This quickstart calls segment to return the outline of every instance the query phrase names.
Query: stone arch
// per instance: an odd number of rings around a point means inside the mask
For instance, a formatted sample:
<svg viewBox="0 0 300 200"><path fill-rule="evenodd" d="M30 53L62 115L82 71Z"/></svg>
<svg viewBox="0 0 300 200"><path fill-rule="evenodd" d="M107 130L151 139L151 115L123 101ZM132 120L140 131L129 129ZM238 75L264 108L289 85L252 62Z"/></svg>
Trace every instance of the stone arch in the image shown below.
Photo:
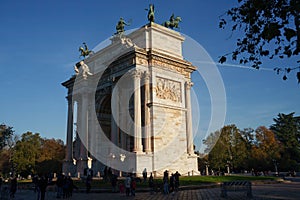
<svg viewBox="0 0 300 200"><path fill-rule="evenodd" d="M111 137L111 95L109 94L104 94L106 95L101 95L101 97L96 98L96 108L97 118L100 126L107 138L110 139Z"/></svg>

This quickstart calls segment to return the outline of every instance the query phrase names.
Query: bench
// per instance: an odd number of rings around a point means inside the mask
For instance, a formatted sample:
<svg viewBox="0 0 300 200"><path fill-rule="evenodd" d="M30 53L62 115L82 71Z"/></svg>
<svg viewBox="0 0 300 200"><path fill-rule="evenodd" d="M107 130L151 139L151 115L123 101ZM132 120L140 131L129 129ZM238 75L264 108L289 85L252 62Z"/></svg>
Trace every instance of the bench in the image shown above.
<svg viewBox="0 0 300 200"><path fill-rule="evenodd" d="M228 182L223 182L221 185L221 197L223 197L227 198L227 192L230 191L243 191L247 192L247 197L252 198L252 185L250 181L232 181Z"/></svg>

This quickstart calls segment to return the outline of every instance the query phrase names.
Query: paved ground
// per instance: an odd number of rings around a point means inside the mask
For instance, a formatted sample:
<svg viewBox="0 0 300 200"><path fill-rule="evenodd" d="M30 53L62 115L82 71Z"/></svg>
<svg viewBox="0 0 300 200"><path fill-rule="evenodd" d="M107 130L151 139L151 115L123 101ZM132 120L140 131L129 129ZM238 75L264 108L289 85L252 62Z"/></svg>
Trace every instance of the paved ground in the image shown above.
<svg viewBox="0 0 300 200"><path fill-rule="evenodd" d="M221 191L219 187L215 188L211 188L191 190L183 190L178 192L174 194L165 195L161 194L152 194L152 195L148 192L140 192L136 194L136 197L126 197L125 194L115 193L92 193L88 194L82 193L74 193L71 199L74 200L99 200L103 199L108 200L125 200L129 199L142 200L181 200L216 199L225 199L220 197L220 193ZM256 184L252 186L253 195L252 199L257 200L267 200L272 199L293 200L300 199L300 182L293 182L289 183L262 184ZM35 193L33 191L23 190L19 190L16 195L15 200L37 200ZM228 192L228 199L234 200L247 199L245 192ZM56 200L55 193L51 192L46 194L46 200Z"/></svg>

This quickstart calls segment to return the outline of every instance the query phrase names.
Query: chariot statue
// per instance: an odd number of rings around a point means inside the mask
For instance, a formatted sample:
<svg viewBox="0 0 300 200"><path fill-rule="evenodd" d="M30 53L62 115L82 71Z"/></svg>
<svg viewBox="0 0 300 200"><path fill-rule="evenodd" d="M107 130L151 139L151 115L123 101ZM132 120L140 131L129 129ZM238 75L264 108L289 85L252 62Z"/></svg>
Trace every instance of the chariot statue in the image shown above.
<svg viewBox="0 0 300 200"><path fill-rule="evenodd" d="M179 22L183 21L182 20L180 16L177 16L175 19L174 14L172 14L169 20L169 21L164 22L162 25L168 28L174 29L172 28L178 28L179 30Z"/></svg>
<svg viewBox="0 0 300 200"><path fill-rule="evenodd" d="M80 57L84 57L84 58L88 56L91 52L92 54L92 51L88 49L88 48L85 42L83 42L83 46L85 47L81 47L80 45L79 50L81 54L80 53Z"/></svg>

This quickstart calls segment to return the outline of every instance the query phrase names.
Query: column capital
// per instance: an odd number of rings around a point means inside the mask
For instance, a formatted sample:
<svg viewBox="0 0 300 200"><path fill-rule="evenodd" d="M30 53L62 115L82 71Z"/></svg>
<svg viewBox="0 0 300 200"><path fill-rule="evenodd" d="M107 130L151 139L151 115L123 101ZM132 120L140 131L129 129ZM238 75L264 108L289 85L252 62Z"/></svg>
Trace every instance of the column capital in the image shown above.
<svg viewBox="0 0 300 200"><path fill-rule="evenodd" d="M130 75L131 73L131 77L132 76L135 78L141 78L142 72L140 70L134 69L136 70L131 71Z"/></svg>
<svg viewBox="0 0 300 200"><path fill-rule="evenodd" d="M143 76L145 80L149 80L150 76L150 73L146 71L143 73Z"/></svg>
<svg viewBox="0 0 300 200"><path fill-rule="evenodd" d="M186 84L185 82L187 89L190 89L193 85L194 83L190 81L186 81Z"/></svg>
<svg viewBox="0 0 300 200"><path fill-rule="evenodd" d="M71 102L72 103L73 98L72 95L69 95L65 97L70 105Z"/></svg>

